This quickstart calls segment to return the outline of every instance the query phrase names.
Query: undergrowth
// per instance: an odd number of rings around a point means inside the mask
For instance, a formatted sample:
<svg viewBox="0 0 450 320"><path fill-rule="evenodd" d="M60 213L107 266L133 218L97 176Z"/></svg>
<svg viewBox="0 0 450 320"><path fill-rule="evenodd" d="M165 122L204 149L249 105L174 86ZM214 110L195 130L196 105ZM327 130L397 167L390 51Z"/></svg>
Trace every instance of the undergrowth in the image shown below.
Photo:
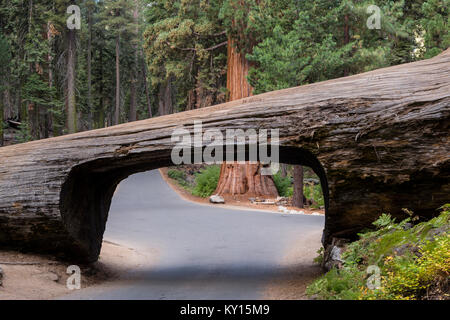
<svg viewBox="0 0 450 320"><path fill-rule="evenodd" d="M339 269L334 268L311 284L307 290L307 295L321 299L391 299L395 300L428 299L449 299L450 253L450 203L441 208L442 212L439 216L431 220L414 225L416 219L409 210L410 217L398 223L389 214L383 214L373 223L377 230L362 233L359 240L349 244L342 256L343 266ZM368 266L378 266L380 271L380 282L378 288L370 289L366 282L370 276L367 271Z"/></svg>

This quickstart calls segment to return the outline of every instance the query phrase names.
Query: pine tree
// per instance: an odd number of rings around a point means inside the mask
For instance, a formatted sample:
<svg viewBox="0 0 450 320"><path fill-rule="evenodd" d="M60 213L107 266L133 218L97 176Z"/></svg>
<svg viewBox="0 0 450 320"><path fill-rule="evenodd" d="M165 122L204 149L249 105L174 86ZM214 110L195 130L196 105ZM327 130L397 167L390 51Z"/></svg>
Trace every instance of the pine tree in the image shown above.
<svg viewBox="0 0 450 320"><path fill-rule="evenodd" d="M115 99L114 124L120 124L121 86L120 54L121 50L121 39L124 38L133 32L134 28L132 16L133 4L126 0L106 0L103 7L102 16L103 20L102 23L105 27L105 30L114 38L115 44L115 69L116 71L115 76L116 80Z"/></svg>
<svg viewBox="0 0 450 320"><path fill-rule="evenodd" d="M167 2L163 0L151 1L152 5L148 9L146 13L146 20L149 24L144 34L145 42L145 50L152 86L157 88L160 100L160 113L168 113L169 110L180 111L203 107L222 102L225 100L224 88L225 84L226 56L227 37L223 26L218 17L222 1L198 1L192 0ZM173 100L173 106L169 105L168 100Z"/></svg>

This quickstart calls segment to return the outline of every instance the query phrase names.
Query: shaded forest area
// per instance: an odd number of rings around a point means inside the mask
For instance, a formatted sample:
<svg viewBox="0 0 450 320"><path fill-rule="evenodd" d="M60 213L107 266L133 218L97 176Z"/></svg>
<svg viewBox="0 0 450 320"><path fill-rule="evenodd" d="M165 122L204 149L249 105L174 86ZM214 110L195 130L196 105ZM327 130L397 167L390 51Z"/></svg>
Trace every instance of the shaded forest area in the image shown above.
<svg viewBox="0 0 450 320"><path fill-rule="evenodd" d="M380 29L368 29L366 22L370 15L366 9L373 1L289 0L130 0L78 1L56 0L0 0L0 143L3 144L3 128L14 127L21 132L8 144L33 140L113 125L145 118L204 107L233 99L233 91L247 85L252 94L290 87L363 72L369 70L431 57L440 53L449 46L448 23L449 0L377 1L381 14ZM81 7L81 30L71 30L66 27L67 9L72 3ZM241 68L240 83L227 83L227 74L236 70L235 56L247 67Z"/></svg>

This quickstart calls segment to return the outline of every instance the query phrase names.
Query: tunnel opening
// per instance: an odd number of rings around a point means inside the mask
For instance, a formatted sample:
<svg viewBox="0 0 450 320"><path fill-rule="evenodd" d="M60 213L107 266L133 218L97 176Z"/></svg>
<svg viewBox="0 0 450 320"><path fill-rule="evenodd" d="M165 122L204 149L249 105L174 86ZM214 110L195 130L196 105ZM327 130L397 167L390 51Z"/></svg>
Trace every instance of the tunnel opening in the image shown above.
<svg viewBox="0 0 450 320"><path fill-rule="evenodd" d="M73 241L73 249L81 259L87 262L92 262L97 260L101 250L102 241L105 230L112 199L115 191L120 182L134 174L171 166L173 164L170 152L154 152L150 153L120 153L114 158L99 159L81 164L72 169L62 187L60 197L60 211L64 225ZM317 157L307 150L301 148L280 146L279 153L279 163L309 167L319 178L324 200L325 220L329 209L329 196L328 183L325 171ZM194 161L194 151L192 157Z"/></svg>

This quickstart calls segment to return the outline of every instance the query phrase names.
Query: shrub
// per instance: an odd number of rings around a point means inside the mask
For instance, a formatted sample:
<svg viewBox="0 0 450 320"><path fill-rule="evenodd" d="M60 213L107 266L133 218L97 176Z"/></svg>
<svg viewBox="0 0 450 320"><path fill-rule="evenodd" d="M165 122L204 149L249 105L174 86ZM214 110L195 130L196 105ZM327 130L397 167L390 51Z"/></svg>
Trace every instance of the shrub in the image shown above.
<svg viewBox="0 0 450 320"><path fill-rule="evenodd" d="M191 187L187 181L185 172L175 169L169 169L168 172L168 176L176 181L183 187L186 189L190 189L190 187Z"/></svg>
<svg viewBox="0 0 450 320"><path fill-rule="evenodd" d="M196 174L196 178L195 180L196 184L192 191L193 195L205 198L211 196L217 187L220 175L220 166L214 165L203 169L200 173Z"/></svg>
<svg viewBox="0 0 450 320"><path fill-rule="evenodd" d="M291 197L293 194L293 189L291 179L289 176L283 177L282 176L280 172L277 172L277 173L273 175L273 180L277 189L279 195L283 197Z"/></svg>
<svg viewBox="0 0 450 320"><path fill-rule="evenodd" d="M416 220L412 216L398 223L387 214L383 214L373 223L378 229L360 234L360 239L348 245L346 251L342 254L343 266L341 270L333 269L312 283L307 290L308 295L324 299L406 299L449 298L450 254L450 205L446 205L441 208L443 212L437 217L425 222L412 226L410 222ZM379 289L369 290L366 285L366 270L369 265L377 265L380 269L381 285Z"/></svg>
<svg viewBox="0 0 450 320"><path fill-rule="evenodd" d="M186 178L186 174L183 172L178 170L172 169L171 168L168 172L168 176L173 179L176 180L184 180Z"/></svg>
<svg viewBox="0 0 450 320"><path fill-rule="evenodd" d="M304 186L304 194L305 198L312 200L314 204L310 207L314 208L318 208L322 206L324 206L324 199L322 189L320 184L315 184L317 185L311 184L307 184L305 185Z"/></svg>

